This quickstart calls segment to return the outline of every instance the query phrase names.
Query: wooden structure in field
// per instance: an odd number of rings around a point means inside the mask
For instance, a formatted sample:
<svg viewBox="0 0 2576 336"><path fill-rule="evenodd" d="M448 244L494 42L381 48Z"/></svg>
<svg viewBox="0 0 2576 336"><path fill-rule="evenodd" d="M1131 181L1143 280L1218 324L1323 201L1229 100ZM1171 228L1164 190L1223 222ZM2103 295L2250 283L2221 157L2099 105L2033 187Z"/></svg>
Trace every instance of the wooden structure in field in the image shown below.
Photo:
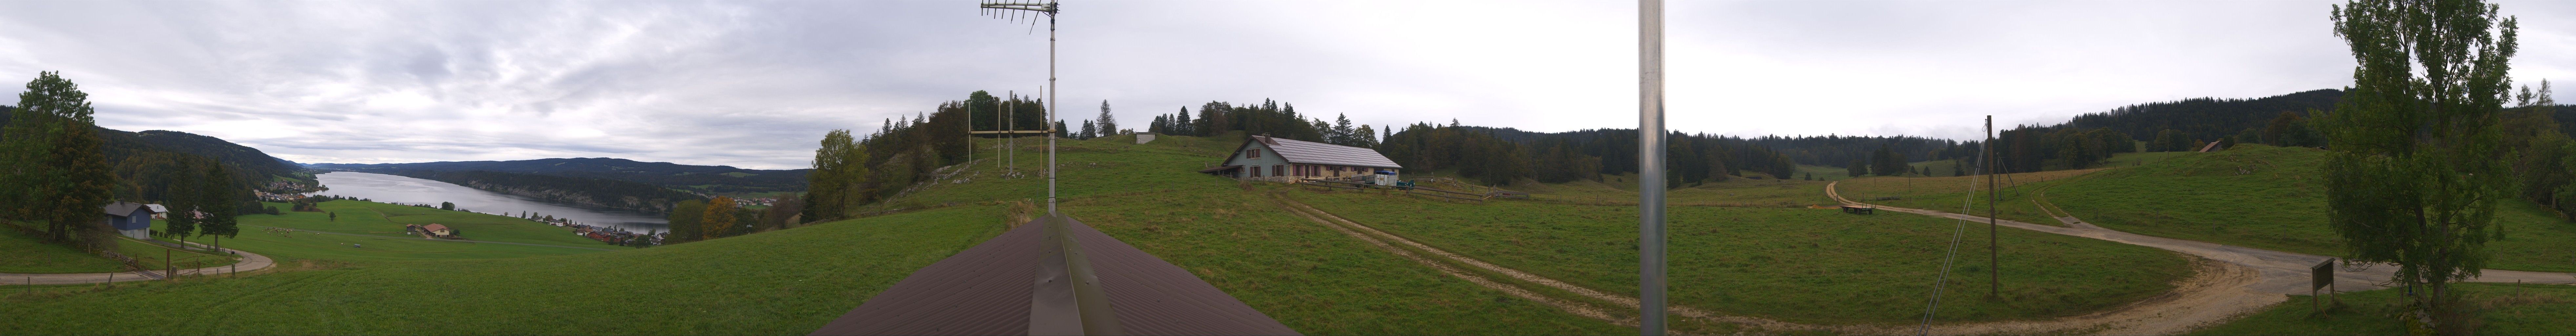
<svg viewBox="0 0 2576 336"><path fill-rule="evenodd" d="M1300 179L1319 178L1335 178L1370 175L1378 171L1386 171L1390 174L1400 174L1403 167L1372 149L1262 136L1250 136L1217 167L1198 172L1234 178L1278 182L1294 182Z"/></svg>
<svg viewBox="0 0 2576 336"><path fill-rule="evenodd" d="M1874 214L1875 207L1870 206L1850 205L1843 205L1839 207L1844 213L1859 214Z"/></svg>

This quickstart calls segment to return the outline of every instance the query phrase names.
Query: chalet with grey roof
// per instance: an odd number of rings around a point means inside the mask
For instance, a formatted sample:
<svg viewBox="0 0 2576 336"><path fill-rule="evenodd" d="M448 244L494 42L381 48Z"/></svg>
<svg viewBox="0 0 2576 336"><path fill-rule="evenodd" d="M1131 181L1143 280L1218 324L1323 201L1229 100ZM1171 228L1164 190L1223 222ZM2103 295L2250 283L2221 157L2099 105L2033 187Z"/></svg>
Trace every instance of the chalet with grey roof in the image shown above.
<svg viewBox="0 0 2576 336"><path fill-rule="evenodd" d="M154 214L160 212L145 204L125 202L113 202L102 207L105 215L103 219L108 225L118 231L118 234L138 239L149 239L152 218Z"/></svg>
<svg viewBox="0 0 2576 336"><path fill-rule="evenodd" d="M1403 167L1372 149L1262 136L1251 136L1223 162L1216 167L1199 172L1235 178L1285 182L1303 178L1328 178L1367 175L1383 170L1390 175L1400 174Z"/></svg>

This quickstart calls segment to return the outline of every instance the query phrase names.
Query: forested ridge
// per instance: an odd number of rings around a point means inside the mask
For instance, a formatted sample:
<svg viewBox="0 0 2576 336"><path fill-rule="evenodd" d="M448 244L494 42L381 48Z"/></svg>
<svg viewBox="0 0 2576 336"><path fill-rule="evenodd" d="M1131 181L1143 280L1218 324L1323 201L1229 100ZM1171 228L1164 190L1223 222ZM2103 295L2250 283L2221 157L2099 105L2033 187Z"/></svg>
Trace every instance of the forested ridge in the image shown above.
<svg viewBox="0 0 2576 336"><path fill-rule="evenodd" d="M677 203L690 200L705 200L701 195L644 183L606 179L480 171L381 170L376 172L445 182L483 190L528 197L554 202L662 213L671 211Z"/></svg>
<svg viewBox="0 0 2576 336"><path fill-rule="evenodd" d="M230 176L221 183L223 189L208 191L229 198L236 211L247 213L264 211L251 191L264 187L259 183L280 177L301 181L308 185L319 185L307 174L298 174L299 169L282 160L267 155L259 150L212 137L176 131L156 130L129 132L92 126L101 142L99 146L115 179L110 192L116 200L143 203L161 203L178 198L197 198L198 194L176 195L168 191L174 183L191 183L206 172L208 165L220 165L220 173ZM13 116L0 112L0 127L11 125ZM0 111L16 110L13 106L0 105Z"/></svg>

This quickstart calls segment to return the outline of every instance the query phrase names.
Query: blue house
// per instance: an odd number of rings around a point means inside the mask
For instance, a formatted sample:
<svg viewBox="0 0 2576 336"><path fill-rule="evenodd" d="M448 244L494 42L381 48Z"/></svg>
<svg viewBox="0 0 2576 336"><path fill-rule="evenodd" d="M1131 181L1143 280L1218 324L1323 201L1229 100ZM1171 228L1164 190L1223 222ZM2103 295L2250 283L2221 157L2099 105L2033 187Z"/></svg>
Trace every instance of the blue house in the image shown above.
<svg viewBox="0 0 2576 336"><path fill-rule="evenodd" d="M125 202L115 202L104 206L104 211L107 216L105 220L110 226L118 230L119 234L138 239L149 239L153 209L145 204Z"/></svg>

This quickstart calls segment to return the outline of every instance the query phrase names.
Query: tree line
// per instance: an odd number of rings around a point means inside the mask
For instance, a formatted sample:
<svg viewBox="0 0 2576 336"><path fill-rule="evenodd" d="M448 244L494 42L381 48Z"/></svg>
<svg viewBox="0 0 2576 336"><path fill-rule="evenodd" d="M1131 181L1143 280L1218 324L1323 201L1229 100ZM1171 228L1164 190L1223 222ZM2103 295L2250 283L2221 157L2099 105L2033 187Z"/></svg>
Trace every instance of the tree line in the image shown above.
<svg viewBox="0 0 2576 336"><path fill-rule="evenodd" d="M1417 173L1454 168L1460 175L1488 185L1506 185L1522 179L1550 183L1600 179L1602 175L1637 173L1638 137L1636 130L1600 129L1553 133L1534 133L1515 129L1465 126L1454 120L1449 124L1415 123L1385 137L1376 150ZM1752 172L1773 178L1788 178L1796 169L1796 163L1778 151L1736 137L1675 133L1667 134L1668 187L1720 182Z"/></svg>
<svg viewBox="0 0 2576 336"><path fill-rule="evenodd" d="M719 196L708 200L691 200L679 202L668 216L670 230L663 238L664 245L727 237L787 228L795 224L794 218L799 217L802 206L792 197L783 197L769 208L759 210L747 209L729 196Z"/></svg>

